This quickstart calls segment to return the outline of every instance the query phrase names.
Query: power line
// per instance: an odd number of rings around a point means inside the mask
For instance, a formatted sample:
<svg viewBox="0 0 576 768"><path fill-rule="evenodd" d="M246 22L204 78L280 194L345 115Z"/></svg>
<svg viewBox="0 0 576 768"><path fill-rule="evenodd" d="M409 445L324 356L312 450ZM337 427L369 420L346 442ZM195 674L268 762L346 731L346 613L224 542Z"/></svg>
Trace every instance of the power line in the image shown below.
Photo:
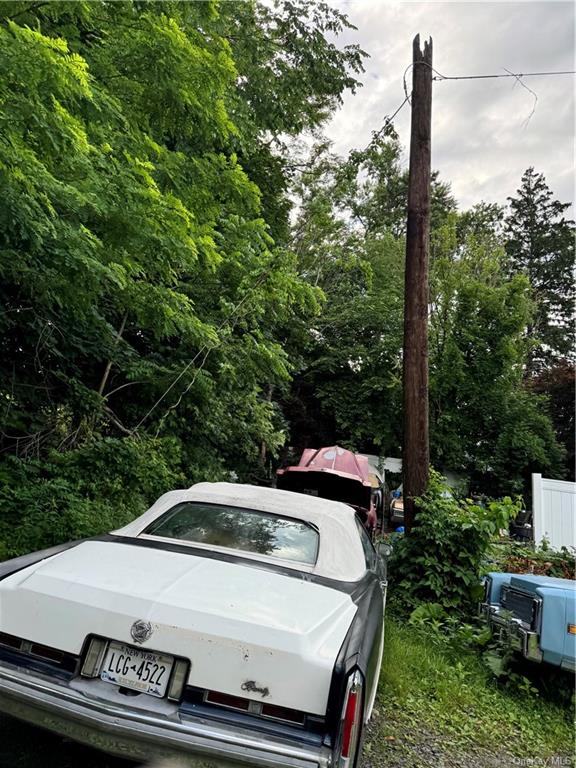
<svg viewBox="0 0 576 768"><path fill-rule="evenodd" d="M403 101L394 112L391 116L385 116L384 118L382 127L377 131L373 132L373 136L371 141L366 150L374 140L380 137L380 136L392 123L394 119L399 113L407 102L409 102L409 97L407 94Z"/></svg>
<svg viewBox="0 0 576 768"><path fill-rule="evenodd" d="M573 75L576 74L576 70L568 71L556 71L516 73L504 68L505 74L501 73L497 73L473 75L444 75L426 62L417 62L417 64L422 64L429 67L435 75L432 79L436 81L449 80L475 80L482 79L515 78L517 79L525 77L548 76ZM409 71L414 65L412 62L406 69L403 76L404 90L407 96L406 76Z"/></svg>
<svg viewBox="0 0 576 768"><path fill-rule="evenodd" d="M400 105L392 115L391 117L386 117L385 120L386 123L391 123L403 107L409 100L408 94L403 102Z"/></svg>
<svg viewBox="0 0 576 768"><path fill-rule="evenodd" d="M535 112L538 99L537 94L522 81L522 78L530 77L574 75L576 71L553 71L539 72L515 73L505 68L505 73L497 73L473 75L445 75L424 61L415 62L411 63L405 70L403 76L403 86L406 97L405 102L410 100L407 86L406 77L411 68L417 64L422 64L429 67L435 75L432 79L436 81L482 80L485 79L514 78L521 86L531 93L534 98L534 102L532 110L529 115L525 120L523 124L525 128Z"/></svg>
<svg viewBox="0 0 576 768"><path fill-rule="evenodd" d="M436 81L451 80L476 80L483 79L514 78L518 81L522 78L526 77L547 76L574 75L576 71L558 71L515 73L509 70L505 69L505 73L482 74L476 75L459 75L455 76L443 74L433 67L424 62L416 62L429 67L435 75L432 79ZM408 98L408 92L406 82L406 76L409 71L414 65L412 62L404 71L403 79L404 91Z"/></svg>
<svg viewBox="0 0 576 768"><path fill-rule="evenodd" d="M516 78L516 82L518 83L533 96L534 100L532 110L523 123L523 127L526 128L536 109L538 101L538 95L529 87L524 83L519 75L516 75L509 70L505 69L508 74Z"/></svg>
<svg viewBox="0 0 576 768"><path fill-rule="evenodd" d="M534 113L538 99L537 94L522 82L521 78L529 77L546 76L575 75L576 71L558 71L515 73L506 69L504 73L485 74L475 75L456 75L458 76L445 75L432 67L426 62L416 62L430 67L435 75L432 79L436 81L451 80L471 80L505 78L515 78L518 83L532 94L534 98L534 105L530 114L524 122L524 126L526 126ZM392 123L394 119L400 112L406 103L410 103L410 96L407 85L406 76L415 63L411 63L404 72L403 77L403 85L405 98L391 116L385 116L383 120L383 124L381 128L373 134L373 140L379 137Z"/></svg>
<svg viewBox="0 0 576 768"><path fill-rule="evenodd" d="M546 76L571 75L576 74L576 70L574 71L537 72L519 73L514 73L506 69L507 74L489 74L458 76L446 76L432 68L436 75L433 79L437 81L446 80L469 80L484 79L507 78L513 77L517 79L525 77Z"/></svg>

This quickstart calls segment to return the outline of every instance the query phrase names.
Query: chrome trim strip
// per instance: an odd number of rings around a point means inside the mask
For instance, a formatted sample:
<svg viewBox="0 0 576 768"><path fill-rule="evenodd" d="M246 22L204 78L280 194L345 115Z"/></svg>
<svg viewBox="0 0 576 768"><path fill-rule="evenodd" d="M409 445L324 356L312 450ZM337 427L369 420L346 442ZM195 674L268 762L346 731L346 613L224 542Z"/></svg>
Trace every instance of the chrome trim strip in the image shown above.
<svg viewBox="0 0 576 768"><path fill-rule="evenodd" d="M540 630L540 626L542 609L543 601L541 597L534 597L534 605L535 603L533 620L531 628L532 629L538 632Z"/></svg>

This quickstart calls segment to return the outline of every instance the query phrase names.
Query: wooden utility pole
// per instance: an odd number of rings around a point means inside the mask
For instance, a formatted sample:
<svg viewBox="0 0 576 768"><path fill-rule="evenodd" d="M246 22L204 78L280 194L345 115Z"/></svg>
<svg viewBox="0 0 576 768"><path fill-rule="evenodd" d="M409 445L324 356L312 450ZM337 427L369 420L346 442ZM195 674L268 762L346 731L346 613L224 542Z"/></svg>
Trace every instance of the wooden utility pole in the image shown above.
<svg viewBox="0 0 576 768"><path fill-rule="evenodd" d="M403 450L403 489L405 529L410 532L414 519L414 497L423 493L427 485L429 473L428 390L428 276L430 217L432 69L432 39L424 43L424 50L420 51L420 39L418 34L413 41L411 125L405 280L405 300L403 366L404 441Z"/></svg>

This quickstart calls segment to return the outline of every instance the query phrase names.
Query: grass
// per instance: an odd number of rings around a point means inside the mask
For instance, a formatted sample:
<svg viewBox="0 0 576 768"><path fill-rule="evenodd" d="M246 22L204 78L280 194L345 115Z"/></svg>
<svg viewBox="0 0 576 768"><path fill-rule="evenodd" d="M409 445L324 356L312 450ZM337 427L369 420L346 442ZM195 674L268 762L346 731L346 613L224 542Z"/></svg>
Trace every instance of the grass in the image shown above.
<svg viewBox="0 0 576 768"><path fill-rule="evenodd" d="M385 654L380 684L376 722L368 735L366 750L369 761L371 755L385 756L397 742L422 746L422 738L437 745L441 744L443 751L490 756L500 755L500 764L514 764L514 757L539 761L556 756L570 757L574 752L574 735L569 708L542 698L533 691L511 691L496 683L476 655L470 652L455 652L448 645L419 629L405 625L388 615L386 627ZM475 765L494 765L483 758L464 764ZM436 757L430 763L413 761L407 765L436 765ZM502 762L508 755L510 762Z"/></svg>

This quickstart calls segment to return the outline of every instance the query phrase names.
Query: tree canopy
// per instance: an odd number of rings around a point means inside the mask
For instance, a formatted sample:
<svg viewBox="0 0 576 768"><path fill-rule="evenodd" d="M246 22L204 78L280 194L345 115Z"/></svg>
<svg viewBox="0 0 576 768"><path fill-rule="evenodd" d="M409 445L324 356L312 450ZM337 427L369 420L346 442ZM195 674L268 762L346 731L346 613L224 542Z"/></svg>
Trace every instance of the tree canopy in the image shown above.
<svg viewBox="0 0 576 768"><path fill-rule="evenodd" d="M333 156L328 145L318 145L312 155L312 165L301 175L300 206L292 236L304 278L323 289L327 299L312 331L300 371L296 374L287 408L296 445L338 440L355 449L398 456L402 445L401 388L404 279L406 173L400 161L400 146L393 130L376 136L367 149L344 159ZM546 389L525 386L534 344L531 333L535 317L548 315L536 302L530 274L524 269L510 269L510 217L505 227L503 207L482 203L468 211L458 212L448 185L433 175L430 299L430 393L431 455L434 464L444 471L460 472L478 489L487 493L520 492L527 488L531 471L563 475L565 454L551 422ZM564 297L567 286L557 286L557 296ZM559 330L559 337L569 346L569 336ZM558 437L565 444L565 432L558 432Z"/></svg>
<svg viewBox="0 0 576 768"><path fill-rule="evenodd" d="M192 442L216 444L215 459L233 442L235 455L250 454L260 439L278 442L272 405L261 394L263 385L288 378L289 364L277 331L298 315L316 312L318 294L296 275L293 256L285 250L287 173L269 141L319 124L335 106L344 88L354 88L363 55L353 47L340 50L323 35L337 33L347 21L340 13L306 2L284 3L270 9L253 3L53 3L47 4L6 3L2 6L0 69L4 121L0 147L0 168L4 204L0 222L2 291L2 380L7 402L3 447L25 453L50 445L71 446L94 434L129 434L139 427L190 436L191 424L197 432ZM272 172L278 188L261 190L258 183ZM169 411L186 389L190 396L175 414ZM304 78L297 89L289 84L296 76Z"/></svg>
<svg viewBox="0 0 576 768"><path fill-rule="evenodd" d="M530 168L524 174L516 196L508 198L510 206L506 222L506 247L509 274L522 273L529 277L535 308L533 318L527 330L527 336L531 341L527 371L528 375L537 372L552 361L569 355L573 357L574 325L576 292L574 286L574 241L576 230L573 221L565 219L564 214L571 205L555 199L543 175Z"/></svg>
<svg viewBox="0 0 576 768"><path fill-rule="evenodd" d="M292 364L283 345L284 328L319 311L319 292L298 276L294 254L287 249L289 171L276 145L320 124L338 104L344 89L355 89L363 55L355 46L339 48L333 39L348 22L342 13L302 0L265 7L255 3L126 2L6 2L0 9L0 97L3 107L0 134L0 186L4 203L0 217L0 386L3 404L1 455L42 461L37 469L49 483L55 464L49 458L109 439L136 441L136 452L163 451L161 443L150 443L144 436L165 438L175 473L183 466L188 481L254 472L262 442L275 449L283 440L283 417L268 394L271 386L288 381ZM18 473L6 469L7 489L12 484L18 497Z"/></svg>

